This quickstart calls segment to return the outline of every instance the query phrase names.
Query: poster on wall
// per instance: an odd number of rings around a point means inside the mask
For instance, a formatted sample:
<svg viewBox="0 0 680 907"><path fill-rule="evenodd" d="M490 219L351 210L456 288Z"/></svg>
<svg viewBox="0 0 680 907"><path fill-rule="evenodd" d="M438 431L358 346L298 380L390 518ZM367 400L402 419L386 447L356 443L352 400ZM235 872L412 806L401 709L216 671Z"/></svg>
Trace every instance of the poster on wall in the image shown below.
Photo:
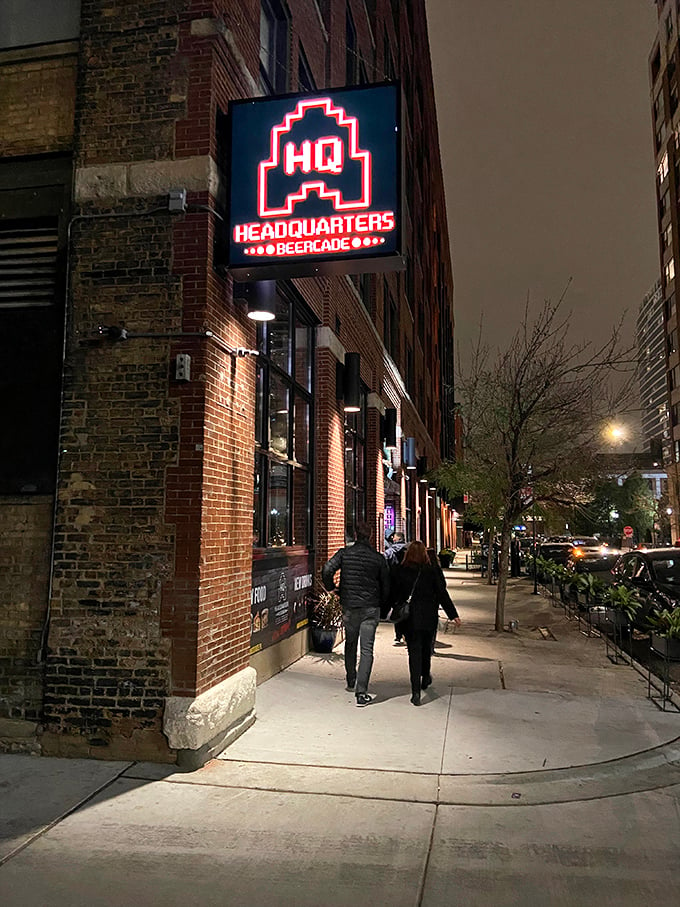
<svg viewBox="0 0 680 907"><path fill-rule="evenodd" d="M250 655L258 652L305 628L308 624L306 597L312 587L313 577L308 554L299 555L276 552L253 561L251 600L251 638Z"/></svg>
<svg viewBox="0 0 680 907"><path fill-rule="evenodd" d="M335 273L354 273L403 269L406 263L401 253L401 132L400 113L401 89L396 82L309 93L235 101L230 104L230 175L227 265L235 279L247 280Z"/></svg>

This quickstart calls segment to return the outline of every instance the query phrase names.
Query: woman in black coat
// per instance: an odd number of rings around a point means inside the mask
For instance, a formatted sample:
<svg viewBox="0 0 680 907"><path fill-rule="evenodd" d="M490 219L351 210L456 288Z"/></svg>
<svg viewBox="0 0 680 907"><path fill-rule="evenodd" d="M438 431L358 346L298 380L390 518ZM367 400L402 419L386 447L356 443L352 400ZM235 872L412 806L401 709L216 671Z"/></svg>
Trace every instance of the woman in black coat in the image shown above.
<svg viewBox="0 0 680 907"><path fill-rule="evenodd" d="M460 618L447 590L444 575L440 568L432 565L425 545L419 541L414 541L408 547L401 563L396 569L392 577L392 593L395 601L403 601L413 589L413 594L410 604L410 616L406 621L397 625L396 630L403 630L407 644L412 695L410 701L419 707L421 692L432 684L431 667L432 644L438 627L438 610L441 605L449 618L460 626Z"/></svg>

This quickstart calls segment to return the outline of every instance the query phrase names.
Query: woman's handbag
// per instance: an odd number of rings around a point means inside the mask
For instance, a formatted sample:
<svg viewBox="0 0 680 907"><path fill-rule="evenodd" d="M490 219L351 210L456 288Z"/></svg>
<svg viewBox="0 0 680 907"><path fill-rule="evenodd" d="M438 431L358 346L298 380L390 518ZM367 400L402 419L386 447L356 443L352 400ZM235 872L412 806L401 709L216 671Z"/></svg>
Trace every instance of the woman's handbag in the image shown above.
<svg viewBox="0 0 680 907"><path fill-rule="evenodd" d="M393 607L390 616L390 620L395 623L400 623L406 621L410 617L411 609L410 607L413 596L421 571L419 570L409 594L404 601L397 602Z"/></svg>

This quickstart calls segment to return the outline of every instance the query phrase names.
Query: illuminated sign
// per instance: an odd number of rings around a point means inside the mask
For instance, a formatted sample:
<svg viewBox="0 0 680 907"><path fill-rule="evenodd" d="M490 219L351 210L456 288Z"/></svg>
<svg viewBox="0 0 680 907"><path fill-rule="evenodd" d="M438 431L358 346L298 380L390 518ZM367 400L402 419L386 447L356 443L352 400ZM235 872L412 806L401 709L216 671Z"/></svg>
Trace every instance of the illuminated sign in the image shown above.
<svg viewBox="0 0 680 907"><path fill-rule="evenodd" d="M391 270L405 267L401 253L401 166L400 89L394 83L233 102L230 109L231 149L228 232L228 264L237 279Z"/></svg>

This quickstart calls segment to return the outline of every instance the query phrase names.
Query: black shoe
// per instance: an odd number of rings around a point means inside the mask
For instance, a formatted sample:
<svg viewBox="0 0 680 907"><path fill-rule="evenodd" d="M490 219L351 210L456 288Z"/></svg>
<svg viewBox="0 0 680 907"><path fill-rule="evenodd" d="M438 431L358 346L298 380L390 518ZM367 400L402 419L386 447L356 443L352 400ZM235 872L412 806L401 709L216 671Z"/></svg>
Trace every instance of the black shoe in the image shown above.
<svg viewBox="0 0 680 907"><path fill-rule="evenodd" d="M426 690L432 683L432 679L431 675L426 676L428 677L423 677L421 681L421 690Z"/></svg>
<svg viewBox="0 0 680 907"><path fill-rule="evenodd" d="M420 706L421 702L420 695L419 691L418 693L413 693L410 700L413 705L416 706Z"/></svg>
<svg viewBox="0 0 680 907"><path fill-rule="evenodd" d="M367 705L372 702L374 697L366 693L357 693L356 696L356 703L358 707L362 707Z"/></svg>

